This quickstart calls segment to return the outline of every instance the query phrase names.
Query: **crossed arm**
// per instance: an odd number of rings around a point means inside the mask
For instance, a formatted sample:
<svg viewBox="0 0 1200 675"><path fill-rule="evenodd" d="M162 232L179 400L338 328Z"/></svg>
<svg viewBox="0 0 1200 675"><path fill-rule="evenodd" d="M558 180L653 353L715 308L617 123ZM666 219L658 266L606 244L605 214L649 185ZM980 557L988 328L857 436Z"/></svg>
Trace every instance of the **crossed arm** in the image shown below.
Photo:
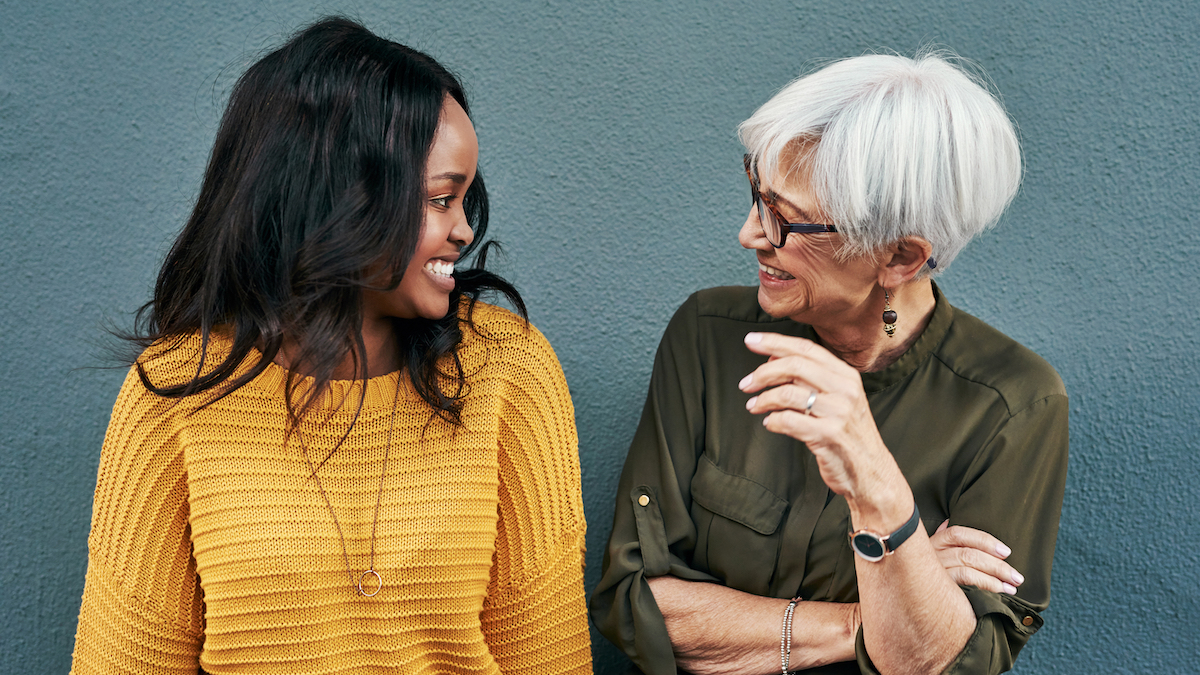
<svg viewBox="0 0 1200 675"><path fill-rule="evenodd" d="M727 673L774 673L780 669L780 641L783 616L788 600L758 596L712 583L686 581L669 575L647 580L666 623L678 665L697 675L721 675ZM1010 551L999 540L984 532L963 526L948 527L945 521L928 541L943 571L955 584L970 585L995 592L1012 593L1023 579L1004 559ZM796 670L855 659L855 638L862 622L859 603L801 602L794 609L790 667Z"/></svg>

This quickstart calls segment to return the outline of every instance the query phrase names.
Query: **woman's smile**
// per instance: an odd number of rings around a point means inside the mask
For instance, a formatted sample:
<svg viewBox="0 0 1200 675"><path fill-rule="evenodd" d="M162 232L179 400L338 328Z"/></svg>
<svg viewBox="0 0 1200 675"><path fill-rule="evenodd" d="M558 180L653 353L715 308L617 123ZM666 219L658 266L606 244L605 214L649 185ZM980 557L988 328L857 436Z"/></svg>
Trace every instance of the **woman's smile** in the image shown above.
<svg viewBox="0 0 1200 675"><path fill-rule="evenodd" d="M455 281L453 277L454 267L454 260L449 260L442 258L435 258L426 262L423 268L429 278L439 287L448 292L453 290L455 286Z"/></svg>
<svg viewBox="0 0 1200 675"><path fill-rule="evenodd" d="M760 282L769 283L795 280L794 276L784 271L765 264L759 261Z"/></svg>

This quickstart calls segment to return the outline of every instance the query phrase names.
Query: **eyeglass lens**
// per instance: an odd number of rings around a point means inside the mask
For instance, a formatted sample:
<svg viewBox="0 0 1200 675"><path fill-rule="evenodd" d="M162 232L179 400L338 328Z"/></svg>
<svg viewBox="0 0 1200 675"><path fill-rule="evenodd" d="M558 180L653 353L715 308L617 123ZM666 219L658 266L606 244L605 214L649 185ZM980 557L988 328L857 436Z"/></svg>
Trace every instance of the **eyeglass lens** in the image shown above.
<svg viewBox="0 0 1200 675"><path fill-rule="evenodd" d="M769 208L757 187L752 184L752 195L756 203L758 210L760 222L764 233L769 242L778 247L781 245L782 233L782 227L775 216L773 211Z"/></svg>

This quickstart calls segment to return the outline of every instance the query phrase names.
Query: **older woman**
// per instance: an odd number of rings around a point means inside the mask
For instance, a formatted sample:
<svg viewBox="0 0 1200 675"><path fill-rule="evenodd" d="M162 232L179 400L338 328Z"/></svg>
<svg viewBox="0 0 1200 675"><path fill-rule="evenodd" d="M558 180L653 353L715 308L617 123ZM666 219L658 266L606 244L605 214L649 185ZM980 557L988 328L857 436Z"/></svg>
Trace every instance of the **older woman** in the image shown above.
<svg viewBox="0 0 1200 675"><path fill-rule="evenodd" d="M948 266L969 240L996 222L1018 188L1021 171L1017 138L1003 107L965 71L936 53L916 57L866 56L838 62L789 84L740 127L753 202L738 241L757 255L759 287L711 289L694 294L670 321L656 358L648 398L618 489L614 527L591 610L597 627L647 673L765 673L796 670L817 673L992 673L1004 671L1043 621L1067 462L1067 396L1056 372L1035 354L949 303L930 277Z"/></svg>

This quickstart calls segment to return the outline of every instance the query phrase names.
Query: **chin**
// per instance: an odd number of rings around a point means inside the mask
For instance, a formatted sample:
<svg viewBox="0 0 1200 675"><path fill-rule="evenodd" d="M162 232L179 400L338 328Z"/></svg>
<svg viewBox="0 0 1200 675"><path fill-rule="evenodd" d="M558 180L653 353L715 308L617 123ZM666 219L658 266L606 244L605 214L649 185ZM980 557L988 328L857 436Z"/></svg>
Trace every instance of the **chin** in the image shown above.
<svg viewBox="0 0 1200 675"><path fill-rule="evenodd" d="M760 285L757 296L759 304L763 311L775 319L790 318L796 313L784 303L770 296L762 286Z"/></svg>
<svg viewBox="0 0 1200 675"><path fill-rule="evenodd" d="M420 307L417 312L418 317L434 321L439 320L447 316L450 310L449 300L448 296L442 298L442 302L436 302Z"/></svg>
<svg viewBox="0 0 1200 675"><path fill-rule="evenodd" d="M449 309L446 307L440 311L433 309L423 309L418 311L417 314L418 318L433 321L440 320L447 316Z"/></svg>

